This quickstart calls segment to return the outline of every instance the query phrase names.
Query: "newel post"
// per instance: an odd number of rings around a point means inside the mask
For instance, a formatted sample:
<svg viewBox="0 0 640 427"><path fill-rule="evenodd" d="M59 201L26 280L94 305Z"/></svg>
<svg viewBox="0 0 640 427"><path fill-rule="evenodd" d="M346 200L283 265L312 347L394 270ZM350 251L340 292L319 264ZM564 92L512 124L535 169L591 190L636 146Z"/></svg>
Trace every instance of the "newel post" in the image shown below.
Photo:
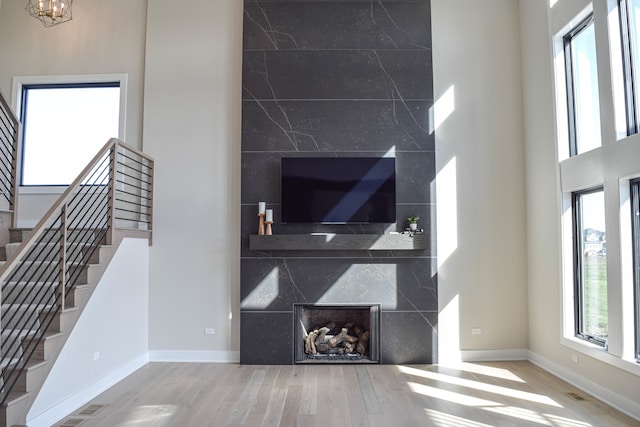
<svg viewBox="0 0 640 427"><path fill-rule="evenodd" d="M108 217L106 239L106 244L109 245L113 244L113 235L115 223L116 187L116 181L118 145L116 141L111 145L109 156L110 156L109 165L109 181L108 185L109 189L108 204Z"/></svg>

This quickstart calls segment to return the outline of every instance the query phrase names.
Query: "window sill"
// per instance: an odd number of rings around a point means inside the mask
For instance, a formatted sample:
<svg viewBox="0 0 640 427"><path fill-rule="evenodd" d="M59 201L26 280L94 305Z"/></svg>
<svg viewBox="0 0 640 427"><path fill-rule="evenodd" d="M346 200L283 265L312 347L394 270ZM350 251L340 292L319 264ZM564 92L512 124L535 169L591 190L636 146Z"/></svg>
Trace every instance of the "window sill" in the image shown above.
<svg viewBox="0 0 640 427"><path fill-rule="evenodd" d="M635 359L625 359L611 354L606 350L604 348L584 340L572 337L563 337L560 342L566 347L614 367L618 368L635 375L640 376L640 364L635 361Z"/></svg>

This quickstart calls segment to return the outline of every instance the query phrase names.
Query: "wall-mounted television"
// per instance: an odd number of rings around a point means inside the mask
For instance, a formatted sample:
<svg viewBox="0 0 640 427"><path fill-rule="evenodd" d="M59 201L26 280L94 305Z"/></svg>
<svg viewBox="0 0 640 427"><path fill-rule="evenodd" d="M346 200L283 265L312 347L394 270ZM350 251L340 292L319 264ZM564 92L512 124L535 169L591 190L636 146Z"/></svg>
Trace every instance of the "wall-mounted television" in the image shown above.
<svg viewBox="0 0 640 427"><path fill-rule="evenodd" d="M330 158L320 157L287 157L281 159L281 221L286 223L393 223L396 219L396 179L395 158L382 157L334 157Z"/></svg>

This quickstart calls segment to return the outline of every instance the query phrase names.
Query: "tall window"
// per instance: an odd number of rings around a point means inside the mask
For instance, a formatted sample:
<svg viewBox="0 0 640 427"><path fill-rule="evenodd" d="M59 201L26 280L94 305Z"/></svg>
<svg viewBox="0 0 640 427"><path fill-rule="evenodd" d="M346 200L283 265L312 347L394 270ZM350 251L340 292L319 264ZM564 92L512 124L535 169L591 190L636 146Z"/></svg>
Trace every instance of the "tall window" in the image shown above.
<svg viewBox="0 0 640 427"><path fill-rule="evenodd" d="M599 100L597 74L595 37L593 16L590 16L563 37L565 60L568 112L570 152L572 156L591 150L601 145Z"/></svg>
<svg viewBox="0 0 640 427"><path fill-rule="evenodd" d="M623 79L624 83L624 93L627 127L627 134L630 135L638 132L640 113L638 106L640 106L640 94L638 78L640 73L640 0L618 0L618 5L620 25L620 36L622 48Z"/></svg>
<svg viewBox="0 0 640 427"><path fill-rule="evenodd" d="M116 82L65 84L22 84L21 117L23 125L23 137L21 186L57 185L67 185L71 183L103 145L110 139L119 135L120 110L120 83Z"/></svg>
<svg viewBox="0 0 640 427"><path fill-rule="evenodd" d="M633 243L634 285L635 329L635 351L636 359L640 361L640 178L631 182L632 223L633 237Z"/></svg>
<svg viewBox="0 0 640 427"><path fill-rule="evenodd" d="M604 191L600 188L593 190L573 193L574 236L575 246L574 254L575 278L575 300L576 336L603 346L608 338L608 308L607 301L606 240L604 200Z"/></svg>

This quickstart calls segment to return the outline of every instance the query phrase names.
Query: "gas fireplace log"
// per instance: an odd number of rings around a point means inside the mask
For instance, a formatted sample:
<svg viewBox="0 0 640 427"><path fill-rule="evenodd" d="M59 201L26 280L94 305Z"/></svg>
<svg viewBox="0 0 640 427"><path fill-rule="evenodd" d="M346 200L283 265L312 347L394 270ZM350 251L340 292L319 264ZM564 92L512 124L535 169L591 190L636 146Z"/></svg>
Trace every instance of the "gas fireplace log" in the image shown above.
<svg viewBox="0 0 640 427"><path fill-rule="evenodd" d="M324 343L326 334L331 330L327 327L323 327L318 330L318 334L316 338L315 339L315 345L317 346L323 343Z"/></svg>
<svg viewBox="0 0 640 427"><path fill-rule="evenodd" d="M329 347L335 347L339 344L344 341L348 341L350 343L354 343L358 341L358 338L350 335L349 336L348 331L346 328L342 328L341 332L337 335L329 339L328 342Z"/></svg>
<svg viewBox="0 0 640 427"><path fill-rule="evenodd" d="M315 344L315 339L317 335L317 331L312 331L314 332L309 333L305 343L305 352L308 354L316 354L317 352Z"/></svg>
<svg viewBox="0 0 640 427"><path fill-rule="evenodd" d="M341 332L328 340L328 343L329 347L336 347L339 343L343 341L344 339L348 334L347 332L348 332L346 328L342 328Z"/></svg>
<svg viewBox="0 0 640 427"><path fill-rule="evenodd" d="M347 341L343 341L340 345L341 347L345 349L346 353L352 353L354 350L356 346L354 343L351 343Z"/></svg>
<svg viewBox="0 0 640 427"><path fill-rule="evenodd" d="M359 338L358 342L356 346L356 352L362 355L366 353L370 336L370 332L366 330L366 332L361 333L358 338Z"/></svg>
<svg viewBox="0 0 640 427"><path fill-rule="evenodd" d="M329 352L329 348L328 344L324 343L323 343L316 345L316 349L318 353L325 354Z"/></svg>

